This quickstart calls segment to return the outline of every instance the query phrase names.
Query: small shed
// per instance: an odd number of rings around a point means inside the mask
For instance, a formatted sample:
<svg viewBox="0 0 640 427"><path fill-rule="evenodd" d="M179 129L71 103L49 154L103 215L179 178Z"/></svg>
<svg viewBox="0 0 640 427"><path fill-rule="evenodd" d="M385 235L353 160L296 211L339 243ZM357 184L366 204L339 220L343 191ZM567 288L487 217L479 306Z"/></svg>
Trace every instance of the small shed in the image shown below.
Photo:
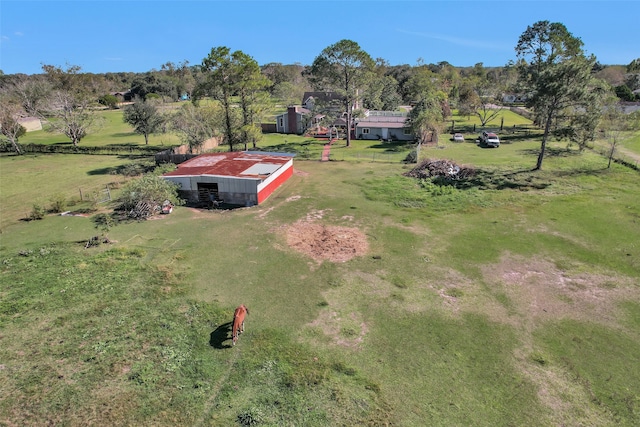
<svg viewBox="0 0 640 427"><path fill-rule="evenodd" d="M263 202L281 185L293 175L293 158L295 154L241 151L243 152L209 153L200 155L178 165L176 170L164 174L163 178L178 184L180 196L191 203L201 203L222 202L234 205L250 206L257 205Z"/></svg>

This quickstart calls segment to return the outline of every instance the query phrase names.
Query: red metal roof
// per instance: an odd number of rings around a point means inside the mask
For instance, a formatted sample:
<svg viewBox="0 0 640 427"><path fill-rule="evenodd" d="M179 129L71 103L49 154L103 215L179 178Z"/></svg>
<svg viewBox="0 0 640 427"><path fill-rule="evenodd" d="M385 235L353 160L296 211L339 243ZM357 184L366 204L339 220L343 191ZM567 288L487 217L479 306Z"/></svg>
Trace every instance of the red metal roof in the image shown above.
<svg viewBox="0 0 640 427"><path fill-rule="evenodd" d="M229 152L225 153L206 153L179 164L176 170L166 173L162 176L189 176L206 175L261 179L262 180L291 160L292 156L288 154L247 152Z"/></svg>

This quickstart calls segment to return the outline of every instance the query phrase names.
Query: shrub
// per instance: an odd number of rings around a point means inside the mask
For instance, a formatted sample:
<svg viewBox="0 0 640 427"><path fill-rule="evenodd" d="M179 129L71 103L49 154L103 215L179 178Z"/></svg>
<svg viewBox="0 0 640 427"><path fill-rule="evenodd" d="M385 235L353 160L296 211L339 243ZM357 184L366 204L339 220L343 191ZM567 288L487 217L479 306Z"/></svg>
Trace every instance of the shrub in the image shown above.
<svg viewBox="0 0 640 427"><path fill-rule="evenodd" d="M50 199L51 204L50 211L54 213L60 213L65 211L67 206L67 202L66 198L63 194L59 193L55 193Z"/></svg>
<svg viewBox="0 0 640 427"><path fill-rule="evenodd" d="M143 174L145 170L144 166L140 164L132 163L134 164L130 164L124 165L117 170L117 173L127 177L131 177L138 176Z"/></svg>
<svg viewBox="0 0 640 427"><path fill-rule="evenodd" d="M104 237L116 223L116 222L112 216L107 214L102 213L95 216L93 220L95 227L103 232Z"/></svg>
<svg viewBox="0 0 640 427"><path fill-rule="evenodd" d="M182 201L178 198L177 191L178 185L153 174L145 174L141 178L131 181L124 186L121 197L118 199L119 205L118 209L126 211L128 216L134 218L145 218L151 216L159 210L163 202L167 200L174 205L181 205Z"/></svg>
<svg viewBox="0 0 640 427"><path fill-rule="evenodd" d="M98 102L102 105L103 105L110 109L117 109L118 99L116 96L109 94L106 95L104 95L98 99Z"/></svg>
<svg viewBox="0 0 640 427"><path fill-rule="evenodd" d="M623 101L628 101L630 102L635 100L635 95L632 91L628 86L623 84L615 87L615 92L617 97L621 99Z"/></svg>
<svg viewBox="0 0 640 427"><path fill-rule="evenodd" d="M418 159L418 154L416 149L415 149L410 152L407 155L403 161L405 163L417 163Z"/></svg>
<svg viewBox="0 0 640 427"><path fill-rule="evenodd" d="M152 173L155 175L159 176L164 174L165 173L173 171L176 169L176 165L173 163L164 163L154 168Z"/></svg>
<svg viewBox="0 0 640 427"><path fill-rule="evenodd" d="M253 426L262 423L265 417L261 409L256 407L253 407L237 415L237 421L240 425L250 427L248 426Z"/></svg>
<svg viewBox="0 0 640 427"><path fill-rule="evenodd" d="M43 219L46 213L46 212L45 208L41 205L37 203L35 203L32 208L32 210L29 217L31 220L39 220Z"/></svg>

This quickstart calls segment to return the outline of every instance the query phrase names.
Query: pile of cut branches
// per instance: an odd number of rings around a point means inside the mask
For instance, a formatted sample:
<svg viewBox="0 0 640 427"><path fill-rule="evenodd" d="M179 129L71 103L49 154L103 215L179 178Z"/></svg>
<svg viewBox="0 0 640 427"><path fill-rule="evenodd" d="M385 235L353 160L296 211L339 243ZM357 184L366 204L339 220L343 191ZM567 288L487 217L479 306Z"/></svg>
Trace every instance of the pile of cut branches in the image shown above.
<svg viewBox="0 0 640 427"><path fill-rule="evenodd" d="M161 208L159 204L152 200L139 200L133 208L128 211L127 216L134 219L145 219L152 216L156 213L160 212Z"/></svg>
<svg viewBox="0 0 640 427"><path fill-rule="evenodd" d="M435 178L443 178L451 180L465 179L474 176L476 172L474 168L458 165L452 161L440 159L427 159L408 172L404 174L406 176L420 179Z"/></svg>

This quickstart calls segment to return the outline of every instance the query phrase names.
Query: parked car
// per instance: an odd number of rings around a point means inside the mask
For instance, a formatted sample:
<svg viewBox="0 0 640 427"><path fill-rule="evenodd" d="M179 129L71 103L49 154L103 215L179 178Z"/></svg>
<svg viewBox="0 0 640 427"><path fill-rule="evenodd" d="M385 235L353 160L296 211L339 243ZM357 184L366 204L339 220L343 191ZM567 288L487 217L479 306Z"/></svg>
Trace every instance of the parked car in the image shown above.
<svg viewBox="0 0 640 427"><path fill-rule="evenodd" d="M459 133L455 133L453 136L453 141L456 142L464 142L464 138L463 134Z"/></svg>
<svg viewBox="0 0 640 427"><path fill-rule="evenodd" d="M496 148L500 146L500 142L499 138L495 133L487 132L483 132L483 133L480 138L480 140L481 144L486 145L484 146Z"/></svg>

